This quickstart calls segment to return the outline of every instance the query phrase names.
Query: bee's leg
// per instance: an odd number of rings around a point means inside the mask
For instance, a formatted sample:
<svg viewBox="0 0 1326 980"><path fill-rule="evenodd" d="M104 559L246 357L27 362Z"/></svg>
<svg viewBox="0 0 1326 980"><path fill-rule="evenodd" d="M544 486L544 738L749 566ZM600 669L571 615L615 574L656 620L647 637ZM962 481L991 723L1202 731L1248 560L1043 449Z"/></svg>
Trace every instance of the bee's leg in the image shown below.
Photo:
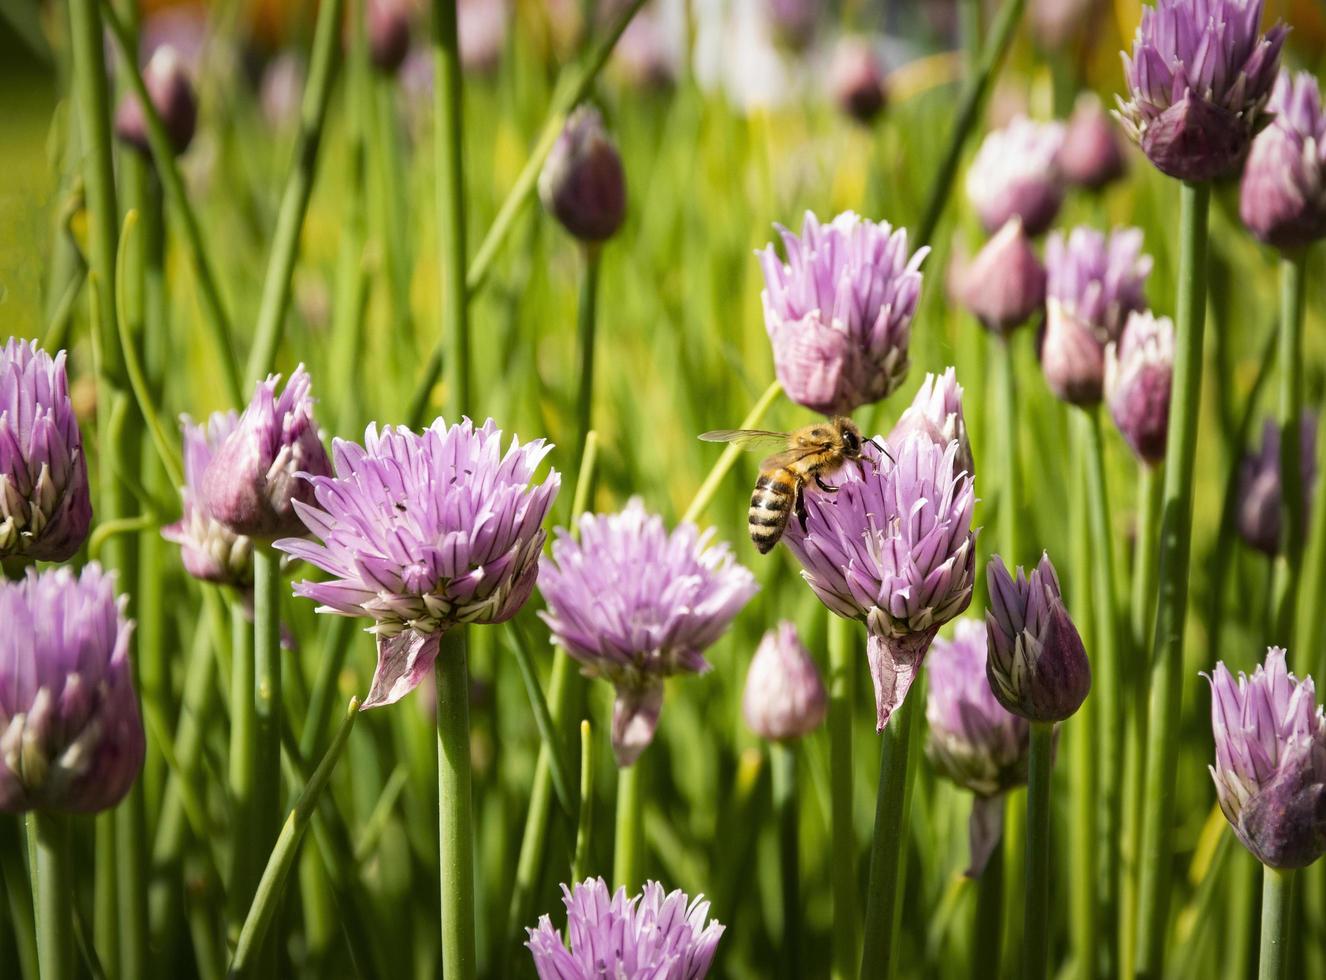
<svg viewBox="0 0 1326 980"><path fill-rule="evenodd" d="M795 513L803 533L807 531L807 513L802 486L798 484L794 505Z"/></svg>
<svg viewBox="0 0 1326 980"><path fill-rule="evenodd" d="M819 474L815 474L814 480L820 489L826 492L833 493L838 491L839 487L830 485L824 482L822 478Z"/></svg>

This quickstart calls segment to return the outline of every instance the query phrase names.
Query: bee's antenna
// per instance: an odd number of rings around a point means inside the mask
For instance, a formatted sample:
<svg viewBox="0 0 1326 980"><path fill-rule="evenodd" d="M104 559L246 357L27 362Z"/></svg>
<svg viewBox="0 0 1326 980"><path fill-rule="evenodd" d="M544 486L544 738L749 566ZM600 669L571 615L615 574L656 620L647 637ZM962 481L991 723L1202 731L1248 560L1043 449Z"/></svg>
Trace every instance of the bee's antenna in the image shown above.
<svg viewBox="0 0 1326 980"><path fill-rule="evenodd" d="M877 437L868 440L891 462L896 462L886 445L881 442Z"/></svg>

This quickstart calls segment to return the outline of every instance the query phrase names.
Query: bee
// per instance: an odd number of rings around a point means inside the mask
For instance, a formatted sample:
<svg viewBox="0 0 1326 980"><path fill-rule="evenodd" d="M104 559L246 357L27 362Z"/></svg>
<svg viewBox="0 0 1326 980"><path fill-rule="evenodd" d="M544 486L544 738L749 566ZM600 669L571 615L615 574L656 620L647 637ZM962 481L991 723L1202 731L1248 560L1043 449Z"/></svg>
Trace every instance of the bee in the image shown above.
<svg viewBox="0 0 1326 980"><path fill-rule="evenodd" d="M780 442L785 448L763 460L750 503L748 526L751 539L760 553L767 554L783 535L791 515L795 513L804 532L807 524L803 490L812 479L821 491L832 493L839 489L823 481L823 474L834 471L847 461L855 461L860 467L864 440L857 426L851 419L839 416L825 422L809 425L788 433L759 430L719 430L707 432L698 437L703 441L733 443L746 449ZM887 455L886 448L874 441L875 446Z"/></svg>

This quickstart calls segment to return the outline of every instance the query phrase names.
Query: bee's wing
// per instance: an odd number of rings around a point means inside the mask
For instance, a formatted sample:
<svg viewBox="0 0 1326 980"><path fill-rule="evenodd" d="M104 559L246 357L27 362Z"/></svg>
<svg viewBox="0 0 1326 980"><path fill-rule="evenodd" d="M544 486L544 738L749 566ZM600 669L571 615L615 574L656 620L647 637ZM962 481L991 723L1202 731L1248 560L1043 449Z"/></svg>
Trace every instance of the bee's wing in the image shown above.
<svg viewBox="0 0 1326 980"><path fill-rule="evenodd" d="M715 430L700 434L699 439L709 442L722 442L731 443L744 450L766 449L775 446L787 447L789 439L788 433L765 430Z"/></svg>

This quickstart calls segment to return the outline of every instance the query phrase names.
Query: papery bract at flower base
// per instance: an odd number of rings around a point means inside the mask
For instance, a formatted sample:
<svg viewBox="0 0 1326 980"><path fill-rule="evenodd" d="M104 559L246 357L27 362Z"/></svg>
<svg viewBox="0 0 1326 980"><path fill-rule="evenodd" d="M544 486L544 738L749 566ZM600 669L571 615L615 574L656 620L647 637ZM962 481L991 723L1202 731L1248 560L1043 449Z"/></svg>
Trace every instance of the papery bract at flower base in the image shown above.
<svg viewBox="0 0 1326 980"><path fill-rule="evenodd" d="M0 812L15 813L36 809L88 813L109 809L123 799L142 768L146 742L132 681L129 648L132 625L124 617L125 600L114 595L114 577L92 562L77 577L66 567L39 573L31 569L20 582L0 582L0 754Z"/></svg>
<svg viewBox="0 0 1326 980"><path fill-rule="evenodd" d="M578 540L559 528L552 548L553 562L543 564L538 583L549 608L542 615L556 642L583 665L585 674L610 681L616 689L611 738L619 767L631 765L653 738L662 703L664 678L678 673L703 673L711 668L703 656L758 588L752 574L735 559L726 544L711 544L712 532L701 533L689 522L668 533L661 518L648 513L637 497L619 514L580 516Z"/></svg>
<svg viewBox="0 0 1326 980"><path fill-rule="evenodd" d="M1011 218L982 248L971 262L962 267L955 277L957 299L991 331L1004 336L1029 319L1044 307L1046 291L1046 272L1022 227L1021 219Z"/></svg>
<svg viewBox="0 0 1326 980"><path fill-rule="evenodd" d="M1096 191L1125 175L1127 166L1114 123L1102 107L1099 99L1094 93L1084 92L1078 96L1072 115L1068 122L1064 140L1058 155L1058 162L1062 176L1069 183Z"/></svg>
<svg viewBox="0 0 1326 980"><path fill-rule="evenodd" d="M183 513L179 521L162 528L162 537L180 546L182 563L193 578L218 584L245 587L252 584L252 540L245 536L237 535L210 515L202 504L199 491L202 479L216 449L237 427L240 416L233 411L213 413L206 426L194 424L187 416L182 419L184 446L184 466L185 486L182 491Z"/></svg>
<svg viewBox="0 0 1326 980"><path fill-rule="evenodd" d="M999 556L992 557L986 567L990 605L986 615L987 635L987 678L995 696L1008 711L1034 722L1055 722L1065 720L1078 710L1091 687L1091 671L1082 640L1063 603L1057 575L1046 553L1028 577L1019 566L1015 577L1010 575Z"/></svg>
<svg viewBox="0 0 1326 980"><path fill-rule="evenodd" d="M561 485L557 472L534 484L534 474L551 447L538 440L521 445L515 438L503 454L501 432L490 419L479 429L468 419L448 428L440 418L420 434L401 428L368 426L363 446L338 439L333 446L336 475L305 477L313 491L314 503L294 502L299 516L318 542L294 537L277 541L276 547L333 575L331 582L298 581L294 593L320 602L320 612L373 618L379 661L364 708L393 703L417 686L436 659L440 634L460 623L499 623L512 617L527 600L537 580L540 553L546 537L542 525Z"/></svg>
<svg viewBox="0 0 1326 980"><path fill-rule="evenodd" d="M258 385L255 395L232 432L219 444L202 478L200 501L205 510L235 533L258 538L269 538L306 532L295 509L295 502L309 503L313 495L312 485L302 480L301 475L316 477L330 474L330 464L314 418L310 379L301 365L296 368L279 397L275 394L280 378L274 375Z"/></svg>
<svg viewBox="0 0 1326 980"><path fill-rule="evenodd" d="M1174 355L1174 329L1171 320L1145 312L1131 314L1119 343L1110 345L1106 352L1105 388L1112 416L1125 440L1140 459L1149 464L1157 464L1164 458L1167 439Z"/></svg>
<svg viewBox="0 0 1326 980"><path fill-rule="evenodd" d="M602 877L562 887L568 919L566 942L546 914L541 916L536 929L527 929L528 941L539 980L705 980L725 927L709 917L709 904L699 895L693 900L678 889L666 894L657 881L647 881L641 894L628 898L624 886L611 895Z"/></svg>
<svg viewBox="0 0 1326 980"><path fill-rule="evenodd" d="M823 722L827 709L827 696L817 667L803 644L793 623L782 620L777 628L767 631L757 649L748 669L742 703L743 715L749 728L763 738L773 740L791 739L807 735Z"/></svg>
<svg viewBox="0 0 1326 980"><path fill-rule="evenodd" d="M1264 424L1261 448L1255 453L1245 455L1241 462L1238 480L1238 505L1236 513L1236 528L1246 544L1273 557L1279 551L1283 502L1282 497L1280 446L1281 433L1279 425L1269 418ZM1317 476L1316 462L1317 420L1315 414L1305 413L1301 418L1300 439L1300 469L1305 506L1310 505Z"/></svg>
<svg viewBox="0 0 1326 980"><path fill-rule="evenodd" d="M959 470L974 476L974 465L962 408L963 387L956 381L956 368L948 367L941 375L927 374L910 405L899 418L886 441L889 446L900 447L912 433L920 433L942 448L955 441L959 444L956 465Z"/></svg>
<svg viewBox="0 0 1326 980"><path fill-rule="evenodd" d="M863 219L849 211L824 226L808 211L800 237L779 226L788 258L784 264L772 245L759 252L766 287L762 294L766 329L770 336L777 376L791 400L826 415L849 415L858 407L878 401L893 392L907 374L911 323L921 286L920 266L930 249L923 247L908 257L906 230Z"/></svg>
<svg viewBox="0 0 1326 980"><path fill-rule="evenodd" d="M1265 117L1265 108L1277 75L1280 51L1288 29L1278 23L1263 36L1258 34L1263 8L1262 0L1159 0L1154 7L1144 7L1130 55L1122 56L1130 100L1119 99L1119 115L1126 131L1162 173L1187 181L1207 181L1235 173Z"/></svg>
<svg viewBox="0 0 1326 980"><path fill-rule="evenodd" d="M64 351L53 359L34 342L10 338L0 350L0 558L16 557L47 561L65 561L76 553L87 536L92 515L85 455L81 435L69 395Z"/></svg>
<svg viewBox="0 0 1326 980"><path fill-rule="evenodd" d="M1300 248L1326 236L1326 114L1322 109L1320 92L1315 77L1305 72L1293 76L1282 70L1267 107L1274 116L1273 121L1254 140L1241 181L1240 214L1245 225L1259 240L1282 249Z"/></svg>
<svg viewBox="0 0 1326 980"><path fill-rule="evenodd" d="M1237 682L1222 662L1208 678L1212 692L1212 722L1217 761L1210 769L1222 810L1242 843L1263 864L1282 869L1306 867L1326 853L1326 716L1316 701L1312 677L1300 681L1287 670L1284 649L1269 648L1264 665L1258 665L1250 679L1240 672Z"/></svg>
<svg viewBox="0 0 1326 980"><path fill-rule="evenodd" d="M867 651L877 703L877 730L881 731L907 694L939 626L960 614L970 602L974 577L975 535L970 526L975 499L972 476L958 468L959 444L955 441L942 448L926 435L913 434L891 449L894 461L884 456L870 442L865 448L864 476L851 464L829 478L840 488L831 494L809 488L805 496L807 519L804 532L797 520L790 521L783 539L803 567L803 577L827 608L844 617L865 620L868 633Z"/></svg>
<svg viewBox="0 0 1326 980"><path fill-rule="evenodd" d="M1004 128L988 134L973 159L966 177L966 193L987 232L994 233L1014 217L1020 218L1027 235L1038 236L1051 225L1062 203L1063 185L1057 159L1065 136L1063 124L1038 122L1019 116Z"/></svg>

